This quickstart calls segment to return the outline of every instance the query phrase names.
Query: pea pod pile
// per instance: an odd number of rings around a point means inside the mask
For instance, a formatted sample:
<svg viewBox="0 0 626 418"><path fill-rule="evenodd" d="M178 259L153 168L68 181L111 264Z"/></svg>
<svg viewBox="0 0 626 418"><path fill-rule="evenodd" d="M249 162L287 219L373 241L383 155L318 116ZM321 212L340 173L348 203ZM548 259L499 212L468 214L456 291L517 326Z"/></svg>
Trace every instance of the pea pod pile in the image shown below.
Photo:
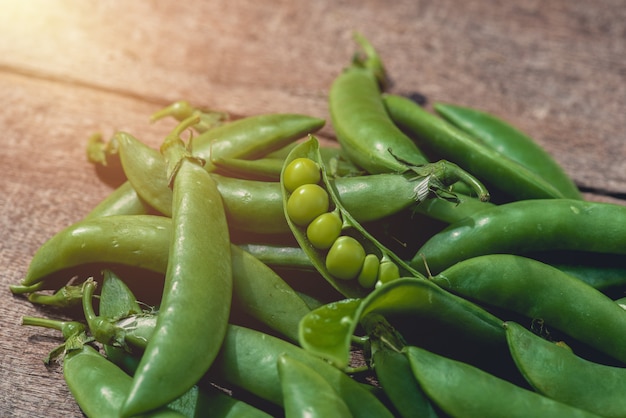
<svg viewBox="0 0 626 418"><path fill-rule="evenodd" d="M170 116L180 122L155 150L129 132L118 132L105 144L98 135L89 138L88 155L98 165L118 157L126 181L80 220L55 234L36 251L22 281L9 288L54 316L62 309L65 319L23 317L23 324L57 329L64 341L45 361L62 361L67 388L88 417L177 416L333 416L378 417L625 416L626 408L618 390L626 369L626 312L619 298L626 287L626 206L586 201L567 173L533 139L494 115L459 105L435 103L433 113L405 97L387 92L387 70L374 47L358 33L355 39L362 50L329 87L328 105L337 141L321 141L316 135L326 121L306 114L263 114L232 120L222 112L199 109L182 100L152 114L154 120Z"/></svg>

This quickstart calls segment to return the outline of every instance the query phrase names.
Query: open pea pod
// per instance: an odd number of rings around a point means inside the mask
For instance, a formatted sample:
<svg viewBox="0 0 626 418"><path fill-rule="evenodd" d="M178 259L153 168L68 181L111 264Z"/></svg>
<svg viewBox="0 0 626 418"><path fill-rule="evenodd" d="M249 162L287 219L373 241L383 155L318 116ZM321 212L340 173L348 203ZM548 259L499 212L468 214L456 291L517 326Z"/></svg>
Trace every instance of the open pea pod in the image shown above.
<svg viewBox="0 0 626 418"><path fill-rule="evenodd" d="M319 143L313 135L308 140L295 147L286 158L281 175L281 184L285 217L294 236L317 270L333 287L348 298L358 298L366 296L377 283L384 282L400 277L424 277L381 243L363 228L344 207L334 186L329 179L319 149ZM418 179L415 186L417 202L428 192L428 179Z"/></svg>
<svg viewBox="0 0 626 418"><path fill-rule="evenodd" d="M301 346L310 352L324 358L340 368L345 367L349 362L352 337L360 323L371 336L379 331L375 328L381 323L377 318L409 317L411 324L411 328L415 329L416 319L421 323L433 327L443 334L453 336L457 348L461 345L459 341L470 341L475 344L464 347L465 355L472 357L472 349L478 352L507 351L504 333L501 320L465 299L456 296L439 287L430 281L416 278L401 278L378 287L364 299L349 299L324 305L312 311L301 320L299 338Z"/></svg>

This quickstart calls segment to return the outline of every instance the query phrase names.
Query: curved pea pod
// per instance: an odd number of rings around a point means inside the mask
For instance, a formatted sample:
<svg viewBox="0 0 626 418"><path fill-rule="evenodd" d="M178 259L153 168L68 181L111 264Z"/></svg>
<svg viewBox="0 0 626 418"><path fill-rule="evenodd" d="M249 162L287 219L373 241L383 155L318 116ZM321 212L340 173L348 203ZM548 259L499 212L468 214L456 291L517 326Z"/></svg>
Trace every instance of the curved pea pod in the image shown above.
<svg viewBox="0 0 626 418"><path fill-rule="evenodd" d="M25 279L19 286L10 286L15 293L31 292L38 289L54 288L58 282L58 275L64 282L68 279L63 274L67 269L76 268L92 263L99 265L122 265L139 267L163 274L165 273L169 251L168 247L172 236L172 222L170 218L152 215L118 215L109 217L81 221L56 235L42 246L33 258ZM231 254L233 277L233 292L238 307L287 337L293 339L297 338L299 318L308 311L307 305L284 280L269 267L252 255L231 244Z"/></svg>
<svg viewBox="0 0 626 418"><path fill-rule="evenodd" d="M342 371L309 353L298 346L278 338L247 328L231 325L227 334L219 356L209 372L208 377L243 389L275 404L282 406L284 403L277 363L280 356L285 355L300 362L313 369L325 379L340 396L346 404L354 416L363 417L393 417L391 413L377 397L369 390L370 386L360 384Z"/></svg>
<svg viewBox="0 0 626 418"><path fill-rule="evenodd" d="M49 287L46 283L49 276L67 269L93 263L117 263L141 268L157 272L165 271L168 254L168 243L171 236L171 222L169 218L151 215L116 215L84 220L67 227L45 242L35 253L31 261L25 277L18 286L11 288L19 294L40 287Z"/></svg>
<svg viewBox="0 0 626 418"><path fill-rule="evenodd" d="M196 117L181 122L166 138L161 149L168 163L168 182L173 190L172 209L172 230L159 314L154 333L149 340L136 371L130 391L122 409L122 416L138 415L162 406L180 396L192 387L208 369L217 355L227 329L231 306L233 287L230 239L224 208L215 182L196 159L191 157L180 137L181 133L191 125L198 122Z"/></svg>
<svg viewBox="0 0 626 418"><path fill-rule="evenodd" d="M217 173L231 177L265 181L279 181L281 171L283 163L283 159L267 157L253 160L230 158L212 158L212 162L216 167Z"/></svg>
<svg viewBox="0 0 626 418"><path fill-rule="evenodd" d="M347 417L352 417L350 410L344 401L328 382L312 368L286 355L280 355L277 365L281 383L285 413L286 418L299 417L306 418Z"/></svg>
<svg viewBox="0 0 626 418"><path fill-rule="evenodd" d="M411 100L400 96L386 94L383 98L386 108L390 115L391 119L401 127L417 137L417 142L425 143L440 156L453 162L482 181L517 199L560 198L565 198L564 194L544 179L522 165L508 158L489 147L482 145L473 138L437 116L429 112Z"/></svg>
<svg viewBox="0 0 626 418"><path fill-rule="evenodd" d="M533 139L518 129L502 119L490 113L476 109L447 103L435 103L433 106L436 112L449 122L461 130L474 137L501 154L519 163L535 173L561 191L565 198L582 199L580 191L571 178L550 154Z"/></svg>
<svg viewBox="0 0 626 418"><path fill-rule="evenodd" d="M89 417L119 417L122 406L131 388L132 379L116 365L105 358L89 345L85 345L80 349L73 351L66 355L63 362L63 374L69 389L83 412ZM185 415L166 407L145 415L152 417L185 417Z"/></svg>
<svg viewBox="0 0 626 418"><path fill-rule="evenodd" d="M384 68L376 51L366 39L357 35L356 40L367 55L365 60L357 61L343 71L336 77L331 86L328 99L332 122L338 141L344 151L353 162L371 174L385 172L403 172L407 166L399 158L416 167L429 162L411 139L398 129L388 116L382 101L380 84L385 82Z"/></svg>
<svg viewBox="0 0 626 418"><path fill-rule="evenodd" d="M313 310L300 321L300 345L308 351L325 359L340 368L345 367L349 362L351 340L359 323L367 330L375 330L378 323L377 316L383 317L400 329L405 338L411 337L415 343L424 344L460 358L478 359L488 352L500 352L506 349L502 321L478 306L441 288L428 280L413 278L400 278L380 286L363 299L348 299L334 302ZM462 350L458 350L460 340L470 342ZM420 326L415 326L418 319ZM452 338L455 344L449 343ZM405 320L409 324L402 324Z"/></svg>
<svg viewBox="0 0 626 418"><path fill-rule="evenodd" d="M577 355L569 349L548 341L531 332L515 322L506 322L504 325L511 354L522 374L535 390L543 395L556 400L597 414L606 417L621 417L626 416L626 400L623 395L626 391L626 369L619 367L614 367L589 361Z"/></svg>
<svg viewBox="0 0 626 418"><path fill-rule="evenodd" d="M473 366L439 355L417 347L412 346L405 349L414 375L430 399L450 417L481 417L485 418L516 417L547 417L551 418L562 417L598 417L598 415L561 403L532 391L522 388Z"/></svg>
<svg viewBox="0 0 626 418"><path fill-rule="evenodd" d="M519 256L504 254L496 254L472 258L458 263L430 279L438 285L458 295L488 306L494 306L532 318L541 319L547 325L553 327L583 343L620 361L626 362L626 335L623 331L626 327L626 312L607 296L583 282L566 274L555 268L535 260Z"/></svg>
<svg viewBox="0 0 626 418"><path fill-rule="evenodd" d="M368 294L372 285L364 286L356 279L366 254L374 254L381 263L388 260L399 268L398 276L408 276L423 277L377 240L362 227L344 207L338 194L329 181L319 153L319 143L315 137L310 137L307 141L294 148L286 159L281 177L283 199L284 215L291 230L302 249L307 254L318 271L333 287L347 297L362 297ZM311 241L311 227L315 228L314 218L329 213L336 217L339 229L323 235L328 236L327 251L320 248L320 244ZM309 161L314 166L311 183L296 184L288 188L288 179L286 173L290 168L292 162L301 161ZM303 194L298 192L306 187L311 187L311 192L315 192L316 205L312 206L306 201L294 201L294 197L310 195L307 189ZM334 249L345 255L334 257ZM418 181L415 187L418 189L424 185ZM306 222L299 218L305 216L309 218ZM354 260L345 256L354 254ZM347 250L339 249L340 244ZM378 279L374 274L373 283ZM336 266L330 265L336 261ZM318 203L324 205L318 207ZM295 214L299 214L297 220ZM310 212L316 210L315 214Z"/></svg>
<svg viewBox="0 0 626 418"><path fill-rule="evenodd" d="M308 135L316 132L324 126L326 120L308 115L289 113L269 113L244 117L219 126L197 136L192 143L192 153L196 157L209 161L213 158L247 158L251 159L262 157ZM210 164L204 168L212 169Z"/></svg>
<svg viewBox="0 0 626 418"><path fill-rule="evenodd" d="M410 263L416 270L425 271L423 261L424 257L431 272L436 274L462 260L481 255L500 253L522 254L532 252L563 250L585 251L595 253L626 254L626 207L609 203L578 201L573 199L537 199L507 203L480 211L452 224L429 239L417 252Z"/></svg>

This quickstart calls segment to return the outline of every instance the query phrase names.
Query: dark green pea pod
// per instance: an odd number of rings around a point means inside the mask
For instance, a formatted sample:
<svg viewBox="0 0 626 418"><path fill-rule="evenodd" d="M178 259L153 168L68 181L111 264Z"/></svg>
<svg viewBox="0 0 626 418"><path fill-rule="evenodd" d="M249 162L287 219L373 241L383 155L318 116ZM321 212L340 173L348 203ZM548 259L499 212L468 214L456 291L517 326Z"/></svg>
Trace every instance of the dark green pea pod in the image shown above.
<svg viewBox="0 0 626 418"><path fill-rule="evenodd" d="M367 254L375 254L381 262L385 260L392 261L399 267L401 276L425 277L410 267L402 260L377 240L362 227L344 207L336 190L329 180L319 152L319 143L315 137L310 137L308 140L295 147L285 160L284 167L288 167L293 160L304 157L313 161L320 167L323 188L328 194L331 206L327 212L338 211L342 224L342 236L350 236L358 241ZM331 285L345 296L350 298L366 296L370 290L364 287L356 280L347 280L339 279L330 272L326 265L327 252L318 249L312 244L307 236L306 229L294 222L288 212L288 202L292 193L285 187L284 168L281 177L281 184L283 192L283 202L285 217L294 236L303 250L307 254L318 271ZM418 181L415 186L416 190L420 188L426 180ZM419 190L415 194L421 194Z"/></svg>
<svg viewBox="0 0 626 418"><path fill-rule="evenodd" d="M429 239L417 252L409 264L425 273L424 258L432 274L436 274L462 260L476 256L497 253L523 254L533 252L564 250L612 254L626 254L626 207L617 204L566 199L534 199L508 203L482 210L452 224Z"/></svg>
<svg viewBox="0 0 626 418"><path fill-rule="evenodd" d="M256 257L258 260L271 267L310 271L316 270L310 259L299 246L284 246L268 244L242 243L238 247Z"/></svg>
<svg viewBox="0 0 626 418"><path fill-rule="evenodd" d="M555 400L592 412L605 417L626 417L626 399L623 395L626 391L626 368L614 367L589 361L577 355L569 349L544 339L514 322L506 322L504 325L511 354L522 374L535 391Z"/></svg>
<svg viewBox="0 0 626 418"><path fill-rule="evenodd" d="M502 155L519 163L538 175L563 193L565 198L582 199L581 193L571 178L549 153L533 139L518 129L502 119L492 114L477 109L445 103L435 103L433 106L436 112L453 125L476 138Z"/></svg>
<svg viewBox="0 0 626 418"><path fill-rule="evenodd" d="M506 254L495 254L463 260L430 279L435 283L453 293L485 305L511 311L532 319L541 319L548 327L552 327L587 345L620 361L626 363L626 335L623 331L626 327L626 312L607 296L583 282L539 261L519 256Z"/></svg>
<svg viewBox="0 0 626 418"><path fill-rule="evenodd" d="M280 406L284 403L277 363L280 356L285 355L298 361L313 369L324 378L341 397L354 416L378 418L393 417L392 413L385 406L372 392L370 385L361 384L340 370L296 345L252 329L230 325L219 356L209 372L208 377L216 380L218 384L233 385Z"/></svg>
<svg viewBox="0 0 626 418"><path fill-rule="evenodd" d="M348 418L353 416L348 407L341 397L327 381L315 370L303 363L286 355L280 355L277 364L283 395L283 402L286 417L316 418L339 417L344 417Z"/></svg>
<svg viewBox="0 0 626 418"><path fill-rule="evenodd" d="M491 148L478 143L475 139L444 120L429 112L411 100L400 96L386 94L383 99L387 110L392 120L401 127L417 137L417 141L425 143L440 156L457 164L462 168L482 181L517 199L565 198L563 193L541 177L522 165L508 158Z"/></svg>
<svg viewBox="0 0 626 418"><path fill-rule="evenodd" d="M505 416L513 418L542 417L550 418L599 417L594 414L554 400L499 378L471 365L442 356L411 345L405 349L414 375L429 398L450 417L463 417L500 418Z"/></svg>
<svg viewBox="0 0 626 418"><path fill-rule="evenodd" d="M408 359L402 351L406 344L402 336L381 316L377 314L370 314L364 324L368 337L369 350L371 354L371 366L374 370L379 383L396 410L398 416L405 418L421 417L426 418L437 418L437 414L412 373Z"/></svg>
<svg viewBox="0 0 626 418"><path fill-rule="evenodd" d="M349 361L352 338L358 325L364 323L367 329L375 329L376 321L368 325L370 315L383 316L393 323L393 318L410 322L410 332L413 338L420 338L421 332L420 326L416 326L416 319L425 328L434 330L432 334L447 337L454 336L454 346L459 346L461 341L470 341L464 349L466 353L456 352L471 358L477 355L471 351L476 350L481 357L488 352L498 352L505 348L504 332L501 326L502 321L478 306L441 288L429 280L413 278L400 278L387 283L375 289L365 299L348 299L331 303L315 309L300 321L300 345L308 351L326 359L340 368L345 367ZM453 347L442 337L441 349L449 351ZM421 344L437 343L431 334L428 339L422 339ZM402 334L408 338L407 333Z"/></svg>
<svg viewBox="0 0 626 418"><path fill-rule="evenodd" d="M81 349L70 352L65 358L63 364L63 371L64 377L70 391L83 412L89 417L119 417L122 406L131 389L132 378L116 365L105 358L89 345L84 345ZM184 417L186 416L168 407L164 407L156 411L150 412L144 416L155 417Z"/></svg>

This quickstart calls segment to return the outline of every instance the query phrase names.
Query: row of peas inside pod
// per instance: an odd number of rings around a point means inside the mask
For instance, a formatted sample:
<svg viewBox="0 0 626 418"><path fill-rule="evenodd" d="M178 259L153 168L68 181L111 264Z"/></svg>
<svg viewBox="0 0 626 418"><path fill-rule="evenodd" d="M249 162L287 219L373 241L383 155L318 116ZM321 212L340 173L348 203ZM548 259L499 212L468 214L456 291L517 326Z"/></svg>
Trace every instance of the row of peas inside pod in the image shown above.
<svg viewBox="0 0 626 418"><path fill-rule="evenodd" d="M355 220L342 204L333 185L327 175L319 151L319 141L311 135L308 140L295 147L286 159L281 177L283 189L285 215L297 241L314 263L319 272L334 286L343 293L361 296L374 287L391 281L405 275L416 277L423 277L382 244Z"/></svg>

